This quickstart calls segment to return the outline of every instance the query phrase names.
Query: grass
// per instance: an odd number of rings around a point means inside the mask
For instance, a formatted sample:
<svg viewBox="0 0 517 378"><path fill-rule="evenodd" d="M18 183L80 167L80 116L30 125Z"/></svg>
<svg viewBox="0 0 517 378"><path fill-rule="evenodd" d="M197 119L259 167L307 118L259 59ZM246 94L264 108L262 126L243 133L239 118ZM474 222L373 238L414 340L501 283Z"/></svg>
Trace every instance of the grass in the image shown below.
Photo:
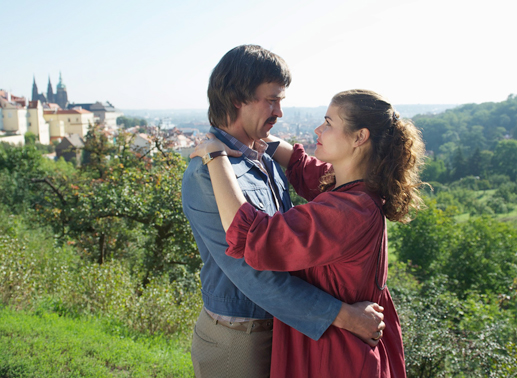
<svg viewBox="0 0 517 378"><path fill-rule="evenodd" d="M517 225L517 207L511 211L507 213L495 214L494 218L500 221L505 222L514 223L512 224ZM482 190L474 191L475 197L480 203L485 203L492 198L497 190L495 188L490 190ZM460 223L468 221L472 216L467 212L458 215L455 217L456 221Z"/></svg>
<svg viewBox="0 0 517 378"><path fill-rule="evenodd" d="M40 311L33 313L16 311L5 307L0 310L0 378L15 378L36 377L40 378L105 377L194 377L189 353L177 346L174 340L158 336L145 336L133 337L128 333L95 318L85 318L73 319L59 316L54 313Z"/></svg>

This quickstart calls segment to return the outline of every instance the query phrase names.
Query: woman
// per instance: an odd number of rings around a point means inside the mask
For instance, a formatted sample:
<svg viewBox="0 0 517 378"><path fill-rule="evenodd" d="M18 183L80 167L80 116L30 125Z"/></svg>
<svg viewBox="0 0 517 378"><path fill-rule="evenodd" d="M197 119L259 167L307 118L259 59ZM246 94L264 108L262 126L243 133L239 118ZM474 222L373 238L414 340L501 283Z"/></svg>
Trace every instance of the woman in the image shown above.
<svg viewBox="0 0 517 378"><path fill-rule="evenodd" d="M315 130L318 137L315 158L308 156L301 145L291 146L284 141L274 157L283 165L288 164L287 176L296 191L310 202L293 208L283 214L278 213L271 217L248 204L238 186L227 157L215 158L208 166L223 225L227 231L228 255L238 258L244 257L249 265L259 270L289 271L348 303L363 301L376 302L383 306L386 326L383 337L374 349L346 331L331 326L317 342L275 319L271 373L271 377L406 377L400 324L386 283L387 275L387 238L385 217L392 221L407 222L410 207L419 208L421 203L417 188L421 185L418 175L423 160L424 148L420 133L411 122L402 120L387 100L372 91L352 90L334 95L325 117L325 122ZM195 156L226 149L224 144L212 138L198 147Z"/></svg>

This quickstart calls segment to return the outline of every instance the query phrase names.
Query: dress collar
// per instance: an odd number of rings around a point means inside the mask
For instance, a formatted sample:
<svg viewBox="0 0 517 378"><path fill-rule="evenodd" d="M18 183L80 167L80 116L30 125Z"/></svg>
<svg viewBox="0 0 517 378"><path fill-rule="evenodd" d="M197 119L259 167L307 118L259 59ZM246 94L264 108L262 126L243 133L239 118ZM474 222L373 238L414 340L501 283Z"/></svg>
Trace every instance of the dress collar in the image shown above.
<svg viewBox="0 0 517 378"><path fill-rule="evenodd" d="M331 191L340 191L346 189L359 183L364 183L364 180L362 179L358 179L360 180L355 180L341 185L332 189Z"/></svg>

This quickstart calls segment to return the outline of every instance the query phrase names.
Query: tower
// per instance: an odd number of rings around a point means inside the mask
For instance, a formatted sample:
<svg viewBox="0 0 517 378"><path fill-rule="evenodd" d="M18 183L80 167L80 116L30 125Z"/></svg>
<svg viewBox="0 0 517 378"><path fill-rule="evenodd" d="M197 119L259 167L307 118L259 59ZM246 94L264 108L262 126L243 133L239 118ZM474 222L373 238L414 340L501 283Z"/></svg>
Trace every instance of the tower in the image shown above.
<svg viewBox="0 0 517 378"><path fill-rule="evenodd" d="M39 95L37 85L35 81L35 76L33 76L32 96L32 101L37 101L39 99Z"/></svg>
<svg viewBox="0 0 517 378"><path fill-rule="evenodd" d="M50 76L49 75L47 90L47 101L50 103L54 103L55 99L54 100L54 95L52 85L50 80Z"/></svg>
<svg viewBox="0 0 517 378"><path fill-rule="evenodd" d="M66 85L63 84L61 72L60 71L60 76L58 86L57 84L57 89L56 93L55 98L54 98L56 102L62 109L66 109L68 104L68 99L67 94Z"/></svg>

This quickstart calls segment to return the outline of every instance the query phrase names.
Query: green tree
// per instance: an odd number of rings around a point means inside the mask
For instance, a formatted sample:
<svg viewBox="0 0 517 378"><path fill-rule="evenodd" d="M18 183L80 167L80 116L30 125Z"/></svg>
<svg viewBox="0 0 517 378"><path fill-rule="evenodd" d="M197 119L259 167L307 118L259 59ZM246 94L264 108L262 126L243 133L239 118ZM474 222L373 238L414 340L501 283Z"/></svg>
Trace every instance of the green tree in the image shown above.
<svg viewBox="0 0 517 378"><path fill-rule="evenodd" d="M143 283L149 282L152 276L166 272L176 274L178 266L185 266L192 272L199 268L200 261L192 234L182 210L181 197L181 179L187 163L177 154L165 154L159 147L159 152L151 158L140 156L131 152L128 144L130 140L121 135L118 139L118 145L113 148L105 148L104 143L92 143L91 154L100 158L92 159L93 168L89 167L78 171L73 177L60 177L53 180L46 178L39 181L46 184L46 198L37 207L42 222L52 226L56 234L73 239L82 255L101 264L110 259L123 258L132 261L133 266L143 265ZM111 152L108 160L102 151Z"/></svg>
<svg viewBox="0 0 517 378"><path fill-rule="evenodd" d="M512 181L516 181L517 177L517 140L510 139L508 140L503 140L498 143L493 156L492 161L493 173L506 175L509 176Z"/></svg>
<svg viewBox="0 0 517 378"><path fill-rule="evenodd" d="M85 144L83 148L82 169L92 173L94 178L104 178L105 173L108 168L111 157L115 152L115 147L108 139L106 135L98 125L91 125L90 123L89 128L84 140Z"/></svg>
<svg viewBox="0 0 517 378"><path fill-rule="evenodd" d="M119 116L116 121L117 125L123 126L124 130L125 129L131 128L136 126L147 127L148 123L146 119L134 117Z"/></svg>
<svg viewBox="0 0 517 378"><path fill-rule="evenodd" d="M419 212L414 220L406 225L396 224L390 231L390 236L391 244L396 254L400 261L408 263L416 268L416 273L419 278L424 279L428 278L441 269L447 258L443 253L451 243L455 236L455 221L453 217L456 211L453 207L442 210L437 207L437 203L433 200L428 203L428 208Z"/></svg>
<svg viewBox="0 0 517 378"><path fill-rule="evenodd" d="M458 180L465 176L467 167L467 161L465 158L461 147L458 147L456 150L452 160L452 180Z"/></svg>
<svg viewBox="0 0 517 378"><path fill-rule="evenodd" d="M44 167L44 159L38 149L33 145L28 145L21 147L17 147L6 144L0 144L0 202L8 206L14 212L24 212L35 200L39 195L38 191L33 191L31 180L32 179L48 173Z"/></svg>
<svg viewBox="0 0 517 378"><path fill-rule="evenodd" d="M478 217L461 224L455 238L454 242L449 248L450 252L447 263L443 265L442 272L448 276L450 290L463 297L470 291L475 291L486 294L490 293L507 295L515 277L517 277L517 231L508 224L496 220L488 217ZM462 265L458 270L458 263Z"/></svg>
<svg viewBox="0 0 517 378"><path fill-rule="evenodd" d="M26 132L24 136L26 146L27 145L35 145L36 143L37 137L38 136L33 133L29 131L27 132Z"/></svg>
<svg viewBox="0 0 517 378"><path fill-rule="evenodd" d="M444 160L439 159L435 157L426 161L421 177L423 181L427 182L434 181L438 182L443 183L447 181L447 171Z"/></svg>

